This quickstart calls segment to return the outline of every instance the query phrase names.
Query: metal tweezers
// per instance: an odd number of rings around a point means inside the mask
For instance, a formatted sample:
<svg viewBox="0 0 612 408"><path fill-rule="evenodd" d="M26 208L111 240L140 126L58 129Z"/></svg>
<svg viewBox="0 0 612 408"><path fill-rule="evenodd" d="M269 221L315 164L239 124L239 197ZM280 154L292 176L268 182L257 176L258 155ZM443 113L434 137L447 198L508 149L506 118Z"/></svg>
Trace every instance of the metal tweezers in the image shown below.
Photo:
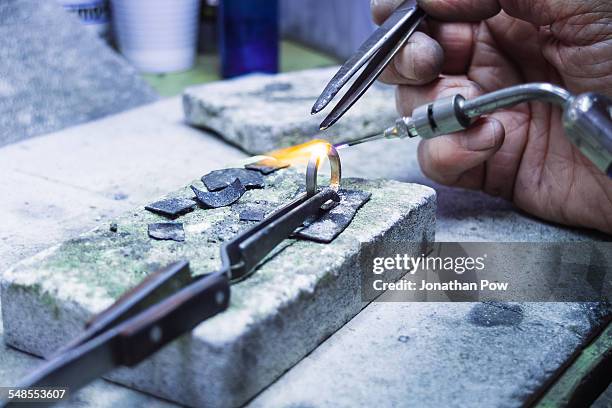
<svg viewBox="0 0 612 408"><path fill-rule="evenodd" d="M335 187L307 192L274 212L259 223L221 246L222 267L219 271L192 278L188 262L184 261L177 262L155 272L88 323L84 332L57 352L54 356L21 382L16 388L59 388L68 387L72 393L100 376L119 366L133 367L179 336L191 330L201 322L223 311L228 307L230 294L230 283L244 279L252 273L257 265L280 243L289 236L308 219L319 216L329 201L341 201ZM6 406L19 406L19 401L9 401ZM335 177L339 183L339 166Z"/></svg>
<svg viewBox="0 0 612 408"><path fill-rule="evenodd" d="M345 62L327 85L313 106L311 113L315 114L325 108L350 78L358 72L366 62L370 61L345 94L320 125L320 129L324 130L334 124L359 99L378 77L409 38L426 15L424 11L416 5L416 0L405 0L388 18L359 48L356 53Z"/></svg>

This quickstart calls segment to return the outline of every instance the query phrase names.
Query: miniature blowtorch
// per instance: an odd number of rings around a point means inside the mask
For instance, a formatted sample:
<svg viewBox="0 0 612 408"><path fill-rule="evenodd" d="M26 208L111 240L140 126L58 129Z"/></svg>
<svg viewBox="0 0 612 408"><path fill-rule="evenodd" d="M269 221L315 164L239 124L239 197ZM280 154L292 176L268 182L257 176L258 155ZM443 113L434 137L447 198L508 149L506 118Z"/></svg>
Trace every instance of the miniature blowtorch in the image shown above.
<svg viewBox="0 0 612 408"><path fill-rule="evenodd" d="M399 118L394 125L383 132L335 145L340 148L383 138L421 137L426 139L465 130L480 116L524 102L539 101L555 104L563 108L563 125L566 135L577 148L603 172L612 178L612 100L604 95L593 93L574 95L562 88L548 83L530 83L501 89L469 100L459 94L425 104L415 109L411 116ZM425 12L416 4L416 0L405 0L341 67L327 85L311 109L314 114L324 109L353 75L361 70L355 81L321 124L321 130L328 128L341 118L366 91L407 41L426 16Z"/></svg>
<svg viewBox="0 0 612 408"><path fill-rule="evenodd" d="M412 115L397 119L395 125L390 127L383 132L337 145L340 148L384 138L395 139L419 137L428 139L443 135L465 130L477 119L483 115L527 101L542 101L560 106L563 110L563 126L567 137L600 170L612 178L612 100L604 95L593 93L586 93L574 96L564 89L548 83L530 83L502 89L468 100L459 94L422 105L413 110Z"/></svg>

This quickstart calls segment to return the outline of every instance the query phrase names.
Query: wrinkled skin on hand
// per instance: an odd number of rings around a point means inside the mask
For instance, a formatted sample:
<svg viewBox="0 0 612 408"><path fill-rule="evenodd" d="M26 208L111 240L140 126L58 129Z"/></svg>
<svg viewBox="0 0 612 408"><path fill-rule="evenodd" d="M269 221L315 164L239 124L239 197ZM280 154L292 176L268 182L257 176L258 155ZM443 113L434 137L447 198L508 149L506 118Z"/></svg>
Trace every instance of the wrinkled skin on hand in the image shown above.
<svg viewBox="0 0 612 408"><path fill-rule="evenodd" d="M415 107L438 98L460 93L467 98L506 87L528 82L549 82L557 84L576 94L592 90L612 97L612 1L603 0L420 0L420 4L431 16L381 75L381 81L399 85L397 91L397 107L400 114L409 116ZM434 180L443 184L481 190L513 201L519 208L545 219L569 225L592 228L612 234L612 182L572 145L564 135L561 109L547 104L534 102L498 111L482 119L465 132L421 141L419 148L419 162L424 173ZM402 0L372 0L373 19L380 24Z"/></svg>

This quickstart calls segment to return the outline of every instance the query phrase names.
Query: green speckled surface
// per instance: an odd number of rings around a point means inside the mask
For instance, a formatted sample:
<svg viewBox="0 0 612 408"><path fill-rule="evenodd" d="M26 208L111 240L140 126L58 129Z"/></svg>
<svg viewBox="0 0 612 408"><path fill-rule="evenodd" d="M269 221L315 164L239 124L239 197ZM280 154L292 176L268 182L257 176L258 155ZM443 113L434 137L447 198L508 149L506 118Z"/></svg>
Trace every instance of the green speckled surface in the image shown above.
<svg viewBox="0 0 612 408"><path fill-rule="evenodd" d="M189 259L192 273L199 274L215 271L220 266L219 245L254 223L239 221L239 211L246 204L256 205L263 200L275 207L287 202L296 195L303 176L294 171L283 171L266 176L267 188L247 191L235 206L204 210L199 208L174 220L183 223L186 235L185 242L155 240L148 237L147 228L149 223L169 221L164 217L139 208L112 221L117 224L117 232L109 230L110 223L101 226L77 238L68 241L52 249L42 265L38 260L25 261L12 272L18 282L22 280L17 276L32 273L27 270L35 266L38 276L45 276L45 288L49 291L73 284L97 289L86 292L87 296L101 295L105 298L116 299L124 292L139 282L151 272L178 259ZM193 197L193 191L187 186L164 197ZM191 184L205 189L199 179Z"/></svg>
<svg viewBox="0 0 612 408"><path fill-rule="evenodd" d="M185 242L152 240L147 235L147 224L167 221L166 217L138 208L110 222L117 223L117 232L110 231L109 224L105 224L77 238L68 241L38 256L23 262L7 272L6 277L16 284L37 289L38 293L50 302L57 297L67 300L85 300L92 312L97 312L110 304L124 292L137 284L152 271L179 259L188 259L194 275L216 271L221 265L219 248L222 242L231 238L253 224L249 222L239 221L239 214L245 205L259 205L265 202L266 208L275 208L293 199L303 187L303 174L292 169L287 169L265 176L266 188L248 190L234 206L212 209L197 209L174 220L183 223L186 236ZM363 230L367 235L368 225L373 222L369 217L381 217L377 212L364 218L376 204L367 205L359 212L362 216L354 219L348 232L343 234L331 245L300 241L296 248L285 249L281 258L291 263L281 268L299 271L304 265L312 270L321 259L320 253L342 253L348 250L345 246L359 244L355 239L349 239L352 230ZM407 184L385 181L362 181L346 179L342 187L372 190L374 201L386 200L378 188L383 185L412 186ZM237 286L232 295L232 308L240 304L240 289L260 284L268 277L278 273L265 264L254 277ZM178 197L191 198L193 194L189 185L162 198ZM330 255L317 269L323 269L334 258ZM204 189L201 180L196 180L191 184ZM286 240L284 247L293 246L294 240ZM402 194L402 188L396 188L395 194ZM412 185L424 190L429 188ZM377 208L384 208L390 205L384 205Z"/></svg>

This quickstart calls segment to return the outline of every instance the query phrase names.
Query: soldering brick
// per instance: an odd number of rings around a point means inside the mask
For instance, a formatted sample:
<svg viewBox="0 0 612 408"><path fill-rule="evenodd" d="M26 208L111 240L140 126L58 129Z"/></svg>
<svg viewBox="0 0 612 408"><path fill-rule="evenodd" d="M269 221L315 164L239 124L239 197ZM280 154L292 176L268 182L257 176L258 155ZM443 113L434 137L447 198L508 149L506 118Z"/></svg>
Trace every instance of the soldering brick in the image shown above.
<svg viewBox="0 0 612 408"><path fill-rule="evenodd" d="M322 138L334 143L354 139L383 130L393 124L396 117L394 91L392 87L376 82L344 117L333 126L321 133L318 126L331 107L316 115L310 115L312 105L339 67L333 67L300 71L275 75L255 74L231 80L191 87L183 93L183 106L186 120L189 124L214 130L223 138L250 153L258 154L308 141L314 138ZM337 103L336 98L330 105Z"/></svg>
<svg viewBox="0 0 612 408"><path fill-rule="evenodd" d="M421 185L382 180L345 179L343 188L371 192L371 199L360 208L350 225L330 244L296 240L285 240L275 255L247 279L231 286L231 303L228 310L201 324L133 369L121 368L110 373L106 378L149 393L190 406L237 406L246 402L295 364L354 316L365 306L360 293L362 262L360 254L363 249L378 250L381 254L406 253L416 257L434 240L435 215L435 191ZM266 188L248 190L234 206L207 210L197 209L178 218L184 224L185 242L151 240L147 234L147 224L166 221L164 217L145 210L142 206L116 219L117 229L114 233L105 224L77 238L51 248L16 265L4 274L1 286L2 309L6 343L14 347L37 355L48 356L81 331L86 320L110 305L124 292L157 268L179 259L188 259L193 273L199 274L215 270L220 266L219 244L251 225L240 221L240 213L245 205L256 207L258 201L277 206L290 200L304 183L303 175L288 168L266 176ZM190 198L193 194L187 186L163 198ZM201 180L192 183L202 189Z"/></svg>

